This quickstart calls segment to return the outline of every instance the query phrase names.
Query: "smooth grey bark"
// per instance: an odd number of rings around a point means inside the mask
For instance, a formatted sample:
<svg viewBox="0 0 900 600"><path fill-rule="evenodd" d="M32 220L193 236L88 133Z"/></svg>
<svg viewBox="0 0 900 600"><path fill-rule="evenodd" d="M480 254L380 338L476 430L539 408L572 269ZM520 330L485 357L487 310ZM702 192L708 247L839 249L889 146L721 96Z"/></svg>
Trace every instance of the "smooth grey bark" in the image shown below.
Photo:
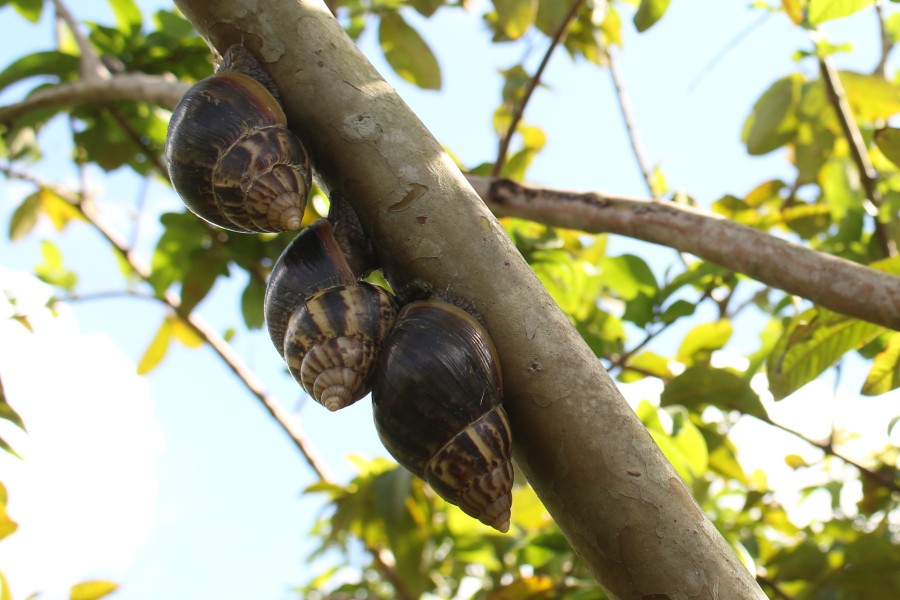
<svg viewBox="0 0 900 600"><path fill-rule="evenodd" d="M471 301L483 317L501 356L506 394L505 403L512 421L516 461L581 558L611 595L622 598L765 598L754 579L706 517L582 339L548 295L494 217L430 133L346 36L322 1L182 0L175 2L213 47L223 52L230 44L244 43L262 59L281 90L290 123L307 146L324 187L347 198L360 215L391 281L400 285L419 279Z"/></svg>

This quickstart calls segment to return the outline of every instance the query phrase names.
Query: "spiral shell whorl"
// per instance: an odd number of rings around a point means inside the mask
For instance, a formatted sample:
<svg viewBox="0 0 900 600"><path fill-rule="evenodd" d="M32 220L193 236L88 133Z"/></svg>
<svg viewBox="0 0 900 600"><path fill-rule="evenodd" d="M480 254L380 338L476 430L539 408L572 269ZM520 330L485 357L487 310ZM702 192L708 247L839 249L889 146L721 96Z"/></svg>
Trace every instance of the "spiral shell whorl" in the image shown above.
<svg viewBox="0 0 900 600"><path fill-rule="evenodd" d="M184 96L173 111L167 135L166 154L170 180L188 208L203 219L220 227L239 232L275 232L299 229L311 182L311 172L307 154L297 138L287 127L286 117L278 102L263 83L246 74L225 70L196 83ZM256 60L245 50L249 60Z"/></svg>
<svg viewBox="0 0 900 600"><path fill-rule="evenodd" d="M292 374L308 393L330 410L336 410L354 402L368 393L377 355L395 320L397 309L392 296L382 288L363 282L332 287L313 294L295 311L288 324L284 339L284 357Z"/></svg>
<svg viewBox="0 0 900 600"><path fill-rule="evenodd" d="M469 514L502 531L507 530L513 477L511 462L511 436L508 419L501 404L502 384L496 352L487 334L477 321L459 308L437 300L409 304L403 308L380 356L373 386L373 405L376 428L384 446L399 463L428 482L437 493Z"/></svg>

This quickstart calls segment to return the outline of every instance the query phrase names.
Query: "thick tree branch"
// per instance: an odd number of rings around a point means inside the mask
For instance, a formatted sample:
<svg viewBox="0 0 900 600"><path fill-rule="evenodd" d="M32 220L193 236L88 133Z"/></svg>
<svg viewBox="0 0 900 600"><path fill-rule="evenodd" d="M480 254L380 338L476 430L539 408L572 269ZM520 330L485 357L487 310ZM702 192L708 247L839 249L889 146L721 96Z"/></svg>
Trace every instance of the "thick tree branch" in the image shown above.
<svg viewBox="0 0 900 600"><path fill-rule="evenodd" d="M582 193L535 187L511 181L469 176L469 181L495 215L520 217L553 226L575 229L592 233L615 233L675 248L749 276L768 285L802 297L836 312L900 330L900 277L893 276L838 257L814 251L707 212L666 202L613 196L592 192Z"/></svg>
<svg viewBox="0 0 900 600"><path fill-rule="evenodd" d="M321 0L275 3L258 0L178 0L182 12L219 51L242 42L263 60L285 98L285 111L311 153L321 181L331 191L349 199L371 237L388 278L398 286L420 279L472 302L483 317L501 356L508 412L512 421L516 461L581 557L612 595L623 598L709 596L736 598L764 598L759 587L703 513L606 374L591 351L557 307L503 231L441 147L349 39Z"/></svg>

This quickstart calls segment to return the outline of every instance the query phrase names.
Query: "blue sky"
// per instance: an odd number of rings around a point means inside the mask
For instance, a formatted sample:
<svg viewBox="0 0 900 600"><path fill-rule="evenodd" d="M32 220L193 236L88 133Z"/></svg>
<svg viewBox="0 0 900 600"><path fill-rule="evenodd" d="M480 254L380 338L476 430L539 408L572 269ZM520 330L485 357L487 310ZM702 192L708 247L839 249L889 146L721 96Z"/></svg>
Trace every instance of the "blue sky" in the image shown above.
<svg viewBox="0 0 900 600"><path fill-rule="evenodd" d="M103 438L111 428L128 426L137 438L152 442L142 453L135 447L133 474L147 502L144 530L125 533L106 522L108 544L121 543L121 552L91 552L79 529L58 529L62 548L78 556L78 569L58 569L51 563L40 565L43 579L34 581L36 588L53 591L65 583L55 573L80 578L106 577L122 583L121 600L192 597L290 599L288 588L312 576L305 557L312 548L306 534L322 504L300 492L314 481L311 472L282 433L210 351L172 347L162 366L141 381L129 376L163 318L157 306L144 300L120 300L76 303L70 319L77 319L76 348L101 348L71 360L119 364L122 397L144 420L111 421L109 406L97 399L95 375L66 383L73 402L80 403L78 431ZM742 2L674 1L664 19L646 34L637 35L626 20L621 63L648 158L661 165L672 188L689 191L703 207L727 192L740 196L768 178L790 175L783 154L749 158L739 141L742 124L756 99L775 79L799 69L814 77L814 65L792 61L792 52L810 44L782 14L767 18L708 70L707 65L762 15ZM625 135L608 72L556 54L524 120L545 129L550 139L528 175L532 182L573 189L596 189L637 196L647 195ZM470 166L493 158L496 148L490 118L499 98L498 69L509 67L523 56L523 46L492 47L477 14L442 9L432 21L411 17L442 63L444 90L425 93L399 80L385 65L371 30L361 39L363 50L443 144ZM264 334L240 332L234 344L274 395L299 414L302 425L341 481L352 475L346 454L385 455L375 435L368 401L332 415L302 398ZM85 291L118 288L116 265L107 250L87 228L72 227L60 243L68 263L79 270ZM869 10L825 28L833 42L853 42L854 55L836 57L840 66L870 71L877 58L875 16ZM0 10L0 66L24 53L53 46L50 24L30 29L7 8ZM110 219L124 225L141 185L126 173L95 181ZM217 283L216 294L201 305L201 313L220 330L239 325L237 307L243 280ZM0 265L29 271L39 260L39 235L14 245L0 239ZM663 270L673 253L655 246L613 238L611 253L635 252ZM50 143L43 169L47 176L74 183L76 174L67 161L68 150ZM154 182L148 190L147 203L149 214L178 209L179 201L166 186ZM10 212L28 189L0 180L1 228L6 232ZM78 19L112 22L105 1L69 2ZM152 218L144 217L138 247L148 253L158 233ZM546 42L539 40L527 55L531 68L539 61ZM18 87L0 96L0 105L11 102L27 88ZM169 2L139 2L146 15ZM17 534L0 543L0 569L5 569L3 547L16 541ZM102 486L79 493L89 505ZM58 456L78 452L77 436ZM64 131L60 122L45 134L47 141ZM9 462L0 462L0 480L7 480ZM109 337L115 344L91 341L96 333ZM13 591L22 598L36 589L24 586ZM633 390L632 402L653 390ZM11 487L11 512L16 508L16 489ZM674 330L669 340L678 340L685 330ZM121 480L109 493L124 493ZM859 383L845 374L850 390Z"/></svg>

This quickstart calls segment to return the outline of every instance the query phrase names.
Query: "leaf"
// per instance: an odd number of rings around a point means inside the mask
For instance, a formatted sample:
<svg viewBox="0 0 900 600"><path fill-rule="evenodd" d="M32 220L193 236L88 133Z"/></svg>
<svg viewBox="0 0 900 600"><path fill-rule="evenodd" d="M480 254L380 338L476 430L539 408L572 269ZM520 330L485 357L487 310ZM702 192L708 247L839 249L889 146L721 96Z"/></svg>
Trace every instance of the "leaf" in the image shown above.
<svg viewBox="0 0 900 600"><path fill-rule="evenodd" d="M257 278L251 277L241 297L241 308L244 321L248 328L253 329L258 329L262 327L264 323L264 308L263 304L265 293L265 284Z"/></svg>
<svg viewBox="0 0 900 600"><path fill-rule="evenodd" d="M11 241L17 241L23 238L33 229L37 222L40 215L42 203L39 192L35 192L27 196L14 212L10 220L9 231L8 235Z"/></svg>
<svg viewBox="0 0 900 600"><path fill-rule="evenodd" d="M782 0L782 5L783 9L788 16L795 24L800 25L803 21L804 4L805 4L807 0Z"/></svg>
<svg viewBox="0 0 900 600"><path fill-rule="evenodd" d="M137 365L137 373L143 375L151 372L162 361L166 354L173 336L174 322L172 317L167 316L163 321L155 336Z"/></svg>
<svg viewBox="0 0 900 600"><path fill-rule="evenodd" d="M26 55L13 62L0 73L0 91L13 84L28 78L38 76L54 76L62 80L69 80L77 77L80 62L79 57L55 51L45 51Z"/></svg>
<svg viewBox="0 0 900 600"><path fill-rule="evenodd" d="M45 282L51 285L60 287L66 290L71 290L77 285L77 277L75 273L66 269L63 265L63 260L62 253L56 245L47 239L41 242L41 253L44 259L44 262L36 266L34 270L36 276Z"/></svg>
<svg viewBox="0 0 900 600"><path fill-rule="evenodd" d="M27 20L33 23L38 23L42 14L43 0L12 0L11 3L17 12Z"/></svg>
<svg viewBox="0 0 900 600"><path fill-rule="evenodd" d="M766 419L766 412L757 394L751 389L747 380L731 371L704 366L691 366L667 384L661 395L661 406L679 405L699 410L708 405L715 406L725 410L736 410L742 413Z"/></svg>
<svg viewBox="0 0 900 600"><path fill-rule="evenodd" d="M644 32L654 25L664 14L668 7L670 0L642 0L633 20L638 32Z"/></svg>
<svg viewBox="0 0 900 600"><path fill-rule="evenodd" d="M827 21L847 16L873 4L875 0L809 0L807 15L809 23L813 25L817 25Z"/></svg>
<svg viewBox="0 0 900 600"><path fill-rule="evenodd" d="M7 401L2 382L0 380L0 418L11 422L24 431L26 431L24 423L18 414Z"/></svg>
<svg viewBox="0 0 900 600"><path fill-rule="evenodd" d="M8 582L4 574L0 570L0 600L12 600L12 597Z"/></svg>
<svg viewBox="0 0 900 600"><path fill-rule="evenodd" d="M856 119L866 122L887 119L900 112L900 88L892 83L876 75L859 73L848 71L840 71L839 76L846 93L847 100Z"/></svg>
<svg viewBox="0 0 900 600"><path fill-rule="evenodd" d="M896 165L900 167L900 128L885 127L876 131L874 135L874 141L885 157Z"/></svg>
<svg viewBox="0 0 900 600"><path fill-rule="evenodd" d="M617 257L606 257L601 263L601 277L603 284L613 290L624 300L630 300L636 298L640 293L649 296L655 296L658 291L658 285L652 271L644 260L634 255L625 254Z"/></svg>
<svg viewBox="0 0 900 600"><path fill-rule="evenodd" d="M109 3L114 13L118 29L126 35L130 35L135 33L140 30L142 22L142 18L140 10L133 0L109 0Z"/></svg>
<svg viewBox="0 0 900 600"><path fill-rule="evenodd" d="M688 366L698 363L707 363L713 351L721 349L731 337L733 330L730 320L724 319L715 322L700 324L690 331L683 339L677 354L676 359Z"/></svg>
<svg viewBox="0 0 900 600"><path fill-rule="evenodd" d="M18 528L18 524L8 516L6 507L8 496L6 488L4 484L0 481L0 540L14 533ZM4 580L0 582L3 586L4 593L6 590L6 584Z"/></svg>
<svg viewBox="0 0 900 600"><path fill-rule="evenodd" d="M418 12L425 17L431 17L443 4L443 0L409 0L409 4Z"/></svg>
<svg viewBox="0 0 900 600"><path fill-rule="evenodd" d="M93 580L76 584L71 588L70 595L70 600L98 600L114 592L118 589L119 585L110 581L98 580Z"/></svg>
<svg viewBox="0 0 900 600"><path fill-rule="evenodd" d="M538 11L538 0L492 0L497 14L497 25L509 40L516 40L523 36L535 21Z"/></svg>
<svg viewBox="0 0 900 600"><path fill-rule="evenodd" d="M900 334L894 333L889 337L887 345L880 353L876 355L860 392L864 395L873 396L883 394L900 386Z"/></svg>
<svg viewBox="0 0 900 600"><path fill-rule="evenodd" d="M793 74L774 82L755 103L750 115L745 122L742 134L742 139L751 155L763 155L782 146L794 138L798 122L796 115L796 107L802 87L803 77L798 74Z"/></svg>
<svg viewBox="0 0 900 600"><path fill-rule="evenodd" d="M190 312L206 297L214 285L219 275L227 275L227 265L214 253L206 251L192 252L192 259L187 270L184 274L181 292L181 307Z"/></svg>
<svg viewBox="0 0 900 600"><path fill-rule="evenodd" d="M767 363L767 372L771 392L776 399L782 399L817 377L836 362L847 352L861 347L886 331L883 327L834 313L821 308L813 307L793 318L774 347Z"/></svg>
<svg viewBox="0 0 900 600"><path fill-rule="evenodd" d="M553 36L562 24L568 13L574 0L539 0L536 13L534 19L534 23L541 32L548 36Z"/></svg>
<svg viewBox="0 0 900 600"><path fill-rule="evenodd" d="M410 26L406 22L398 12L390 12L382 15L379 27L379 41L386 59L397 74L405 80L424 89L440 90L442 84L440 68L437 59L422 37Z"/></svg>
<svg viewBox="0 0 900 600"><path fill-rule="evenodd" d="M180 318L173 318L172 323L172 337L180 342L186 347L195 349L201 347L205 341L187 322Z"/></svg>

